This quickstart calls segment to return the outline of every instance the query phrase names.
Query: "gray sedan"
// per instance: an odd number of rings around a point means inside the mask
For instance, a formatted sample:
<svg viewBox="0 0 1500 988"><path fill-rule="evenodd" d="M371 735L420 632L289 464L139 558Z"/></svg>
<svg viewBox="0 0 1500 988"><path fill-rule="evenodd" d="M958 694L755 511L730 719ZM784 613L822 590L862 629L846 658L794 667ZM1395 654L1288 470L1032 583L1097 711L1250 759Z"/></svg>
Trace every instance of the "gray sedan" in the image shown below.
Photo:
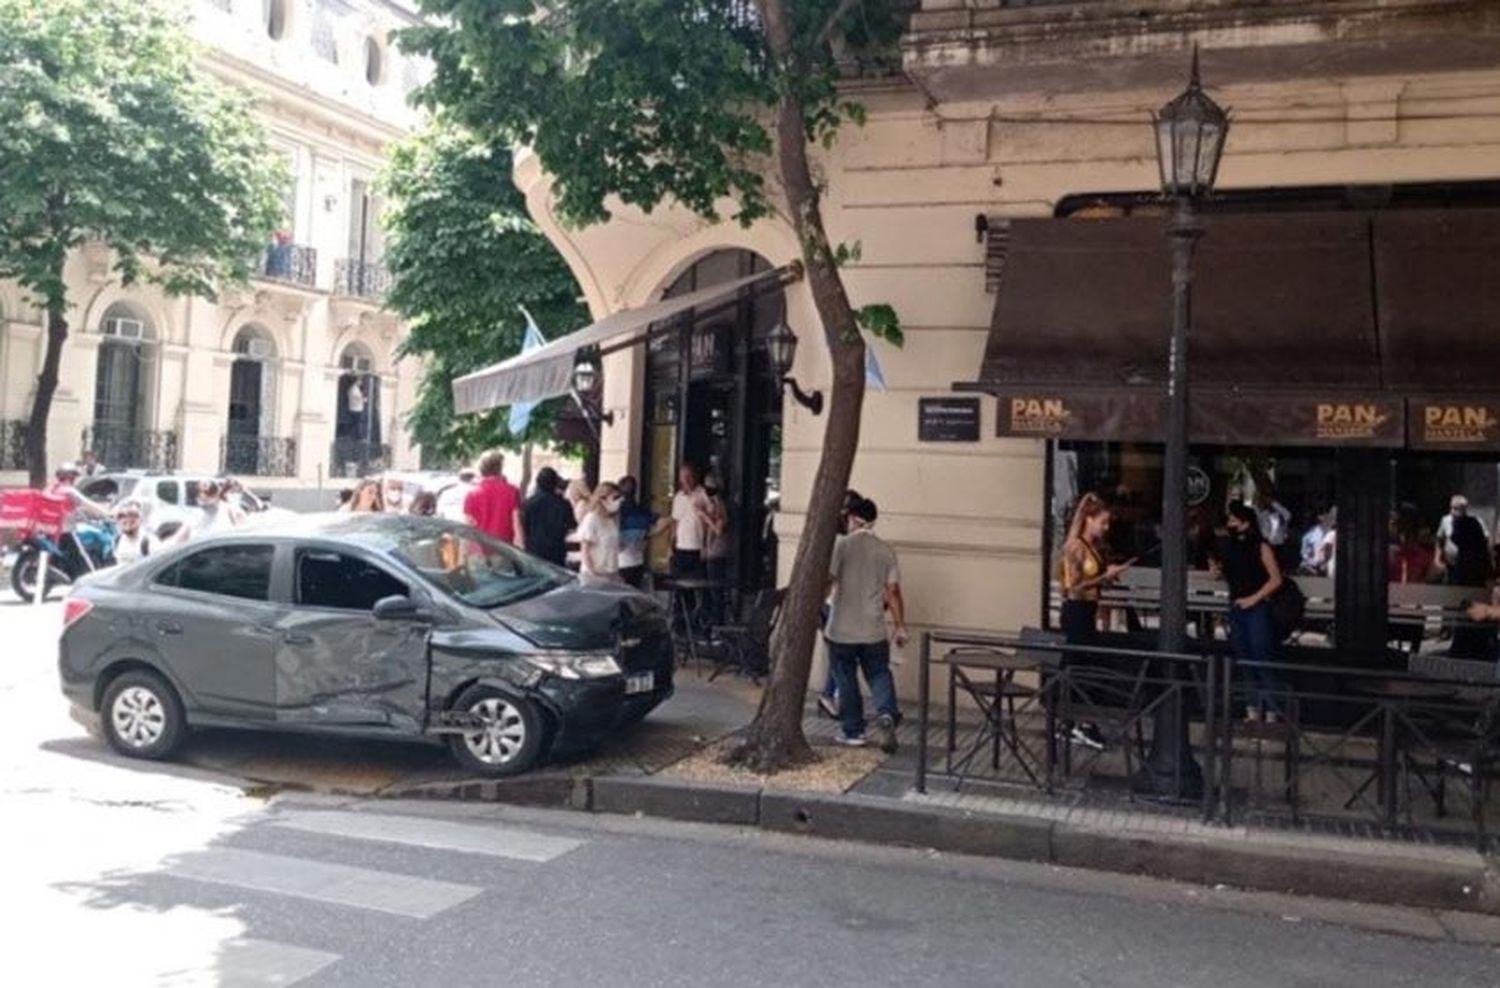
<svg viewBox="0 0 1500 988"><path fill-rule="evenodd" d="M588 749L625 724L639 719L672 694L672 646L666 616L652 599L625 587L583 587L572 575L467 527L429 518L382 515L307 516L275 531L239 531L206 538L80 582L66 602L59 665L63 692L77 706L98 715L105 738L117 751L139 758L170 756L194 725L322 732L448 744L460 764L486 775L513 775L558 752Z"/></svg>

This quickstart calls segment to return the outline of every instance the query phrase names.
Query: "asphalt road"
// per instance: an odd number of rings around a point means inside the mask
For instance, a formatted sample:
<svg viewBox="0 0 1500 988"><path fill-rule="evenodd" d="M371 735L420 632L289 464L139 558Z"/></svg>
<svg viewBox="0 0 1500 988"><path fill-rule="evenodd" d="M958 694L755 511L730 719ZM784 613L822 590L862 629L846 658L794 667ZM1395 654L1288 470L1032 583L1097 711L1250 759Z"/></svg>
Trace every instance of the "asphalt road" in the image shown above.
<svg viewBox="0 0 1500 988"><path fill-rule="evenodd" d="M1500 985L1500 953L1491 945L1458 941L1497 927L1419 912L1211 890L1044 867L839 844L737 830L476 805L378 802L300 794L267 801L247 795L230 779L193 769L125 762L108 754L65 717L51 670L57 608L26 609L0 601L0 800L6 981L11 984L236 985L779 986L917 985L1078 986L1484 986Z"/></svg>

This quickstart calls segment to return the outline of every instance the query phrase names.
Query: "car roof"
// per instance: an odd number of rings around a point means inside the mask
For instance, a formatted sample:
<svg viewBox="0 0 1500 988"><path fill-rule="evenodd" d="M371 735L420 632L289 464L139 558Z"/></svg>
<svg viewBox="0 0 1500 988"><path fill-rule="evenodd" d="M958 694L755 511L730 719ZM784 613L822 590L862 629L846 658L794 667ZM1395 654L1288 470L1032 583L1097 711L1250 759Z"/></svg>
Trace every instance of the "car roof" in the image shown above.
<svg viewBox="0 0 1500 988"><path fill-rule="evenodd" d="M352 543L377 552L389 552L398 542L413 538L432 537L465 527L454 522L428 516L369 513L330 512L326 513L298 514L277 523L273 529L256 525L221 531L194 538L188 545L205 545L222 542L310 541L323 540Z"/></svg>

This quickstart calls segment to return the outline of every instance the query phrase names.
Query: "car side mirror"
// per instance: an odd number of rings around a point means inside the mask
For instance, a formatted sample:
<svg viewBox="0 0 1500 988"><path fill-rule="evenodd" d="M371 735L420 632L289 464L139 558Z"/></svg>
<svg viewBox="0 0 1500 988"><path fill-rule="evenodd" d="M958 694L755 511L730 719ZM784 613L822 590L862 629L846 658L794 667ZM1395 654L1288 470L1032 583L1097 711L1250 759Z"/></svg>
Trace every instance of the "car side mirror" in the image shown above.
<svg viewBox="0 0 1500 988"><path fill-rule="evenodd" d="M377 600L372 610L373 615L377 620L400 621L416 623L435 623L436 617L433 612L404 595L392 595Z"/></svg>

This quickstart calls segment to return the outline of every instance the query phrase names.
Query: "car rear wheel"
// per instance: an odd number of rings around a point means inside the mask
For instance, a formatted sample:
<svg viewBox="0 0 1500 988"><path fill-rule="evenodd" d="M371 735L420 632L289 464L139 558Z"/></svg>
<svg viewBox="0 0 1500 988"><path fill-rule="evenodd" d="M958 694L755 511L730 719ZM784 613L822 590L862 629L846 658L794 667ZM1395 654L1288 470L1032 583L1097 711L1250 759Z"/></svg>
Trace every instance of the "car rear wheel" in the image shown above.
<svg viewBox="0 0 1500 988"><path fill-rule="evenodd" d="M480 731L450 735L449 744L455 759L468 769L489 776L509 776L528 771L537 761L542 745L542 724L534 703L491 686L477 685L464 691L455 701L453 709L475 716L483 726Z"/></svg>
<svg viewBox="0 0 1500 988"><path fill-rule="evenodd" d="M124 672L110 683L103 697L100 720L105 739L114 750L129 757L149 759L167 758L179 745L185 732L185 722L181 703L174 689L157 674L142 670Z"/></svg>

